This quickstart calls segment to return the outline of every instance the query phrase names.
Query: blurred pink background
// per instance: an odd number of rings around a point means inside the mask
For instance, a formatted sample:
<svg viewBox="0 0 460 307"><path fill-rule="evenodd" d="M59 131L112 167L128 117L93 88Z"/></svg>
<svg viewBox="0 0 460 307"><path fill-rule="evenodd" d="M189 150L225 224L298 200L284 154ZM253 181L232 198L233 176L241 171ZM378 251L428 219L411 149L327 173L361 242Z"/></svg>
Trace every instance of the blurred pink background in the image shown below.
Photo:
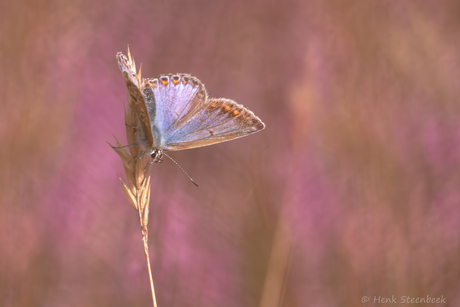
<svg viewBox="0 0 460 307"><path fill-rule="evenodd" d="M126 87L116 62L115 53L130 49L145 78L170 73L190 73L203 81L211 97L228 97L251 109L268 125L264 131L239 140L170 154L201 186L198 190L170 160L153 167L149 230L151 258L159 307L186 306L291 307L302 306L390 306L373 300L379 297L445 297L446 303L438 306L460 306L460 4L456 1L317 1L179 1L171 0L129 1L4 1L0 2L0 102L0 306L152 306L137 214L123 194L117 175L124 177L121 160L105 141L113 143L113 135L126 144L123 110L126 100ZM365 295L371 299L366 305L360 302Z"/></svg>

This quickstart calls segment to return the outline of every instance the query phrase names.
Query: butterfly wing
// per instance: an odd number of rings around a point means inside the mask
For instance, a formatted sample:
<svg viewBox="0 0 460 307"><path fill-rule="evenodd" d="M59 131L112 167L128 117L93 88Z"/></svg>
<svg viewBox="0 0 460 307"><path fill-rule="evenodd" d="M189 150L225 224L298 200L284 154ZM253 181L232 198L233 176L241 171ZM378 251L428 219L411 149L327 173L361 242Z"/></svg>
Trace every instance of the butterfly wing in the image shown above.
<svg viewBox="0 0 460 307"><path fill-rule="evenodd" d="M186 74L162 76L154 79L146 80L143 92L149 111L156 148L173 151L205 146L238 138L262 130L265 126L260 119L247 109L231 100L225 99L208 99L204 86L198 79Z"/></svg>
<svg viewBox="0 0 460 307"><path fill-rule="evenodd" d="M166 149L166 136L174 131L180 126L187 121L190 116L195 113L195 110L202 107L206 102L207 93L203 85L198 79L186 74L179 74L177 75L164 75L154 79L145 80L144 86L142 90L149 112L153 134L155 141L155 147L161 149Z"/></svg>
<svg viewBox="0 0 460 307"><path fill-rule="evenodd" d="M134 61L131 57L128 49L128 57L120 53L117 54L117 58L120 70L121 70L127 86L128 92L128 100L129 106L134 113L137 114L138 120L138 140L141 146L147 149L154 147L154 139L150 125L149 112L143 95L140 88L144 85L140 75L137 75Z"/></svg>
<svg viewBox="0 0 460 307"><path fill-rule="evenodd" d="M205 146L238 138L263 130L265 126L263 122L249 110L233 101L228 99L208 99L205 103L199 106L186 122L182 122L178 127L166 135L166 149L171 151Z"/></svg>

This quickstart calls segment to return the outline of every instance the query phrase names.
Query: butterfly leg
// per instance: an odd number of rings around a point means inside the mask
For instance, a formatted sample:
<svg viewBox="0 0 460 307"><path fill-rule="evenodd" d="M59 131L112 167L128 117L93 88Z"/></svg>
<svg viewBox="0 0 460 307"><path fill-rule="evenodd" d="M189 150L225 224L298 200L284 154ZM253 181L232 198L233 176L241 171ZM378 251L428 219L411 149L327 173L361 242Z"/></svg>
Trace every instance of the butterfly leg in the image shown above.
<svg viewBox="0 0 460 307"><path fill-rule="evenodd" d="M112 146L112 148L116 148L117 149L122 148L136 146L141 144L138 142L135 143L122 146L118 146L116 147Z"/></svg>
<svg viewBox="0 0 460 307"><path fill-rule="evenodd" d="M134 158L129 161L128 164L132 162L130 161L135 161L141 159L146 152L145 150L143 151L142 151L140 155L139 156L139 157Z"/></svg>

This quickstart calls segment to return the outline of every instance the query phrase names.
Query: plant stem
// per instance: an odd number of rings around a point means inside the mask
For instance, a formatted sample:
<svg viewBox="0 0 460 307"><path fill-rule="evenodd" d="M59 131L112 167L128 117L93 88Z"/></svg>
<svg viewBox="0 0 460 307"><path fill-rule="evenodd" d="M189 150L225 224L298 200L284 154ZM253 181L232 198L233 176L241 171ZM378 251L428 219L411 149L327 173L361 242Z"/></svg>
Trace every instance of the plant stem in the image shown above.
<svg viewBox="0 0 460 307"><path fill-rule="evenodd" d="M141 222L142 238L144 247L144 251L146 258L149 275L151 290L153 303L153 307L157 307L156 298L155 296L154 285L151 270L150 260L149 259L148 240L148 230L146 226L142 225L142 219L141 217Z"/></svg>
<svg viewBox="0 0 460 307"><path fill-rule="evenodd" d="M144 249L147 262L148 269L152 295L153 302L153 306L156 307L157 307L155 293L154 289L154 285L152 276L150 263L149 259L149 255L147 241L144 241Z"/></svg>

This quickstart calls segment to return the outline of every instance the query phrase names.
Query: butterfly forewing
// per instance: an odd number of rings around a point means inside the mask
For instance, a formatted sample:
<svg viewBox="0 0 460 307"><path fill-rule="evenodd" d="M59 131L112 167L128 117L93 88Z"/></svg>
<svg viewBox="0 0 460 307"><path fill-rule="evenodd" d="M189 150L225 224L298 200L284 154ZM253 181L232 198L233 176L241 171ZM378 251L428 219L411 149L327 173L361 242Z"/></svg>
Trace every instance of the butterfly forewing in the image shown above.
<svg viewBox="0 0 460 307"><path fill-rule="evenodd" d="M231 140L251 134L264 129L265 126L262 121L249 110L229 99L208 99L208 101L198 110L182 125L178 127L171 133L166 136L166 150L179 150L205 146L217 143Z"/></svg>
<svg viewBox="0 0 460 307"><path fill-rule="evenodd" d="M117 56L119 67L124 77L128 91L128 104L131 109L138 118L138 140L141 145L146 148L152 148L154 145L154 140L150 123L149 113L145 101L144 97L140 90L139 85L140 81L136 73L134 64L127 57L118 52Z"/></svg>

